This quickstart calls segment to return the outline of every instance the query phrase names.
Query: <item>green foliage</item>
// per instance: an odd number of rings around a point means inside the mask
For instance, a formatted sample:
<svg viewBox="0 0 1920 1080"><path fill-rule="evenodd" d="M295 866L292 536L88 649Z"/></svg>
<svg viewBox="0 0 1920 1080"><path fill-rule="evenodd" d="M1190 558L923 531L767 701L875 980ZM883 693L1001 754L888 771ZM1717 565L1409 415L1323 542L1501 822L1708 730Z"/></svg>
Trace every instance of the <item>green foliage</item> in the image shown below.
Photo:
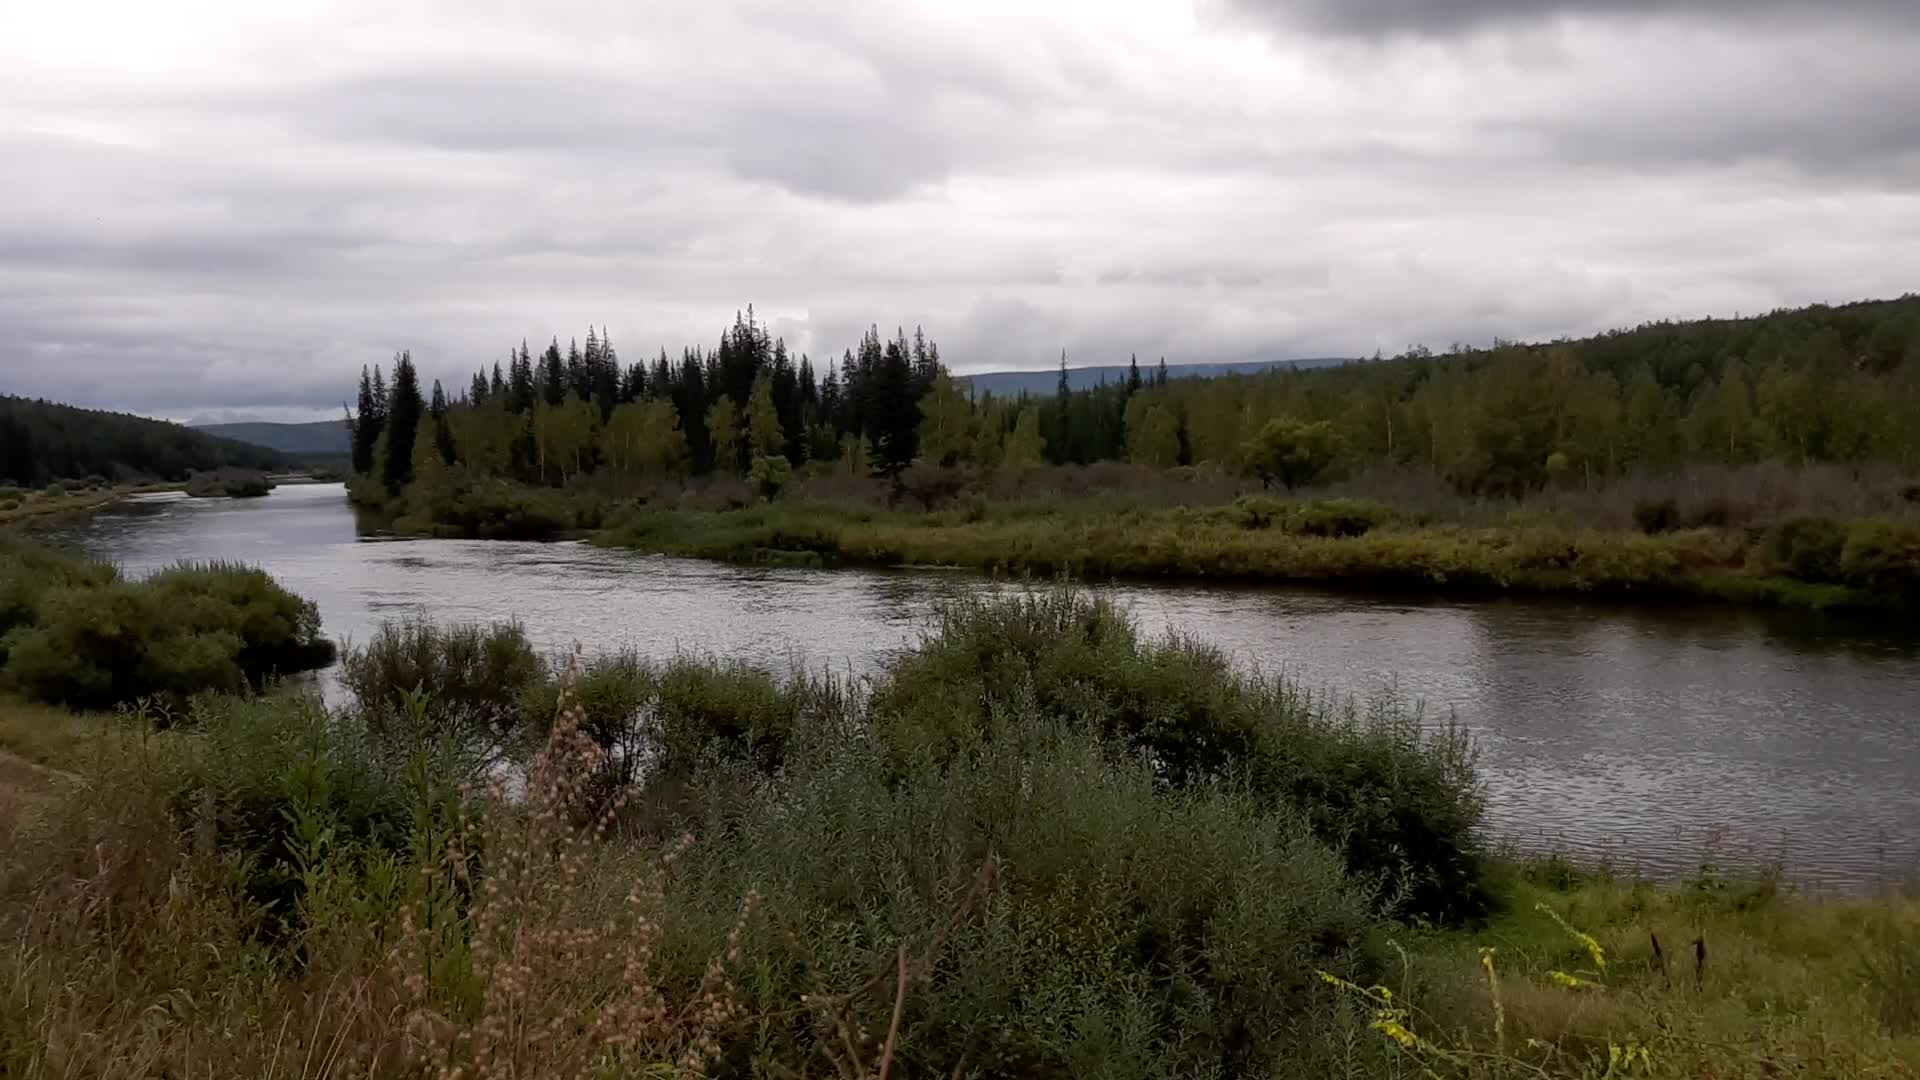
<svg viewBox="0 0 1920 1080"><path fill-rule="evenodd" d="M1681 512L1677 501L1671 498L1645 501L1634 504L1633 515L1635 527L1644 534L1653 535L1672 531L1681 525Z"/></svg>
<svg viewBox="0 0 1920 1080"><path fill-rule="evenodd" d="M349 646L341 656L339 677L362 724L415 745L430 745L446 739L491 741L515 735L526 723L523 701L530 688L546 689L546 668L518 624L440 626L417 619L383 623L371 641L362 646ZM415 710L414 698L424 699L424 708Z"/></svg>
<svg viewBox="0 0 1920 1080"><path fill-rule="evenodd" d="M577 497L564 492L523 486L498 478L483 478L463 472L439 475L409 487L393 525L401 532L486 539L546 539L599 524L600 500L590 497Z"/></svg>
<svg viewBox="0 0 1920 1080"><path fill-rule="evenodd" d="M749 471L747 479L755 494L765 501L772 501L778 498L792 477L792 467L785 456L773 455L757 457Z"/></svg>
<svg viewBox="0 0 1920 1080"><path fill-rule="evenodd" d="M199 692L256 690L269 679L325 666L333 660L334 646L322 636L315 606L281 588L261 570L233 564L184 564L138 581L121 581L110 571L77 560L48 574L58 556L15 556L0 564L0 628L6 631L0 650L6 679L34 700L100 709L151 695L178 703Z"/></svg>
<svg viewBox="0 0 1920 1080"><path fill-rule="evenodd" d="M225 497L238 498L261 497L270 493L273 486L266 474L256 471L229 469L223 469L206 472L197 472L188 481L185 488L187 495L195 497Z"/></svg>
<svg viewBox="0 0 1920 1080"><path fill-rule="evenodd" d="M1191 642L1149 643L1109 604L1055 591L1012 600L955 605L944 613L938 630L897 662L874 689L871 721L880 743L904 769L943 763L974 753L1036 717L1052 718L1142 757L1160 781L1176 789L1217 782L1243 783L1253 795L1303 815L1323 840L1344 850L1351 872L1380 889L1389 907L1431 917L1474 916L1484 903L1476 838L1481 809L1468 747L1457 733L1425 734L1415 718L1385 707L1365 715L1312 701L1288 684L1237 674L1220 653Z"/></svg>
<svg viewBox="0 0 1920 1080"><path fill-rule="evenodd" d="M680 945L687 969L721 940L743 890L763 897L743 947L761 960L747 988L755 1011L772 1011L821 985L858 987L872 978L886 989L847 1001L847 1024L877 1034L887 1030L900 957L912 976L895 1064L906 1075L945 1073L962 1058L986 1075L1091 1075L1133 1077L1270 1074L1285 1067L1307 1040L1337 1024L1312 973L1318 967L1364 976L1374 968L1365 898L1295 817L1221 783L1167 794L1144 762L1038 718L975 756L896 774L872 748L853 741L796 765L780 788L742 788L713 781L703 833L725 840L693 848L667 902L668 918L692 938ZM763 1025L750 1039L758 1056L791 1061L831 1048L831 1031L799 1020Z"/></svg>
<svg viewBox="0 0 1920 1080"><path fill-rule="evenodd" d="M1911 601L1920 600L1920 520L1907 517L1870 519L1856 522L1849 527L1840 558L1840 570L1848 584L1873 593L1903 597Z"/></svg>
<svg viewBox="0 0 1920 1080"><path fill-rule="evenodd" d="M1847 539L1847 529L1842 523L1822 517L1799 517L1782 522L1770 530L1766 538L1766 551L1774 563L1790 576L1801 581L1817 583L1842 581L1842 559Z"/></svg>
<svg viewBox="0 0 1920 1080"><path fill-rule="evenodd" d="M1336 453L1337 443L1331 423L1326 421L1306 422L1284 416L1268 420L1243 450L1248 469L1268 487L1277 482L1289 490L1310 484L1330 466Z"/></svg>

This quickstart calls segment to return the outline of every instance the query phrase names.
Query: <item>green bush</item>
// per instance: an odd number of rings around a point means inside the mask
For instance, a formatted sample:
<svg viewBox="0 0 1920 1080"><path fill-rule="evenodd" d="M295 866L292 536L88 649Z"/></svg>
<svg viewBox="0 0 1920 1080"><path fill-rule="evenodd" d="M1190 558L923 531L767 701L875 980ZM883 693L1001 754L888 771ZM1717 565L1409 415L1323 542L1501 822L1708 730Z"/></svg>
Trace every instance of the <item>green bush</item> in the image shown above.
<svg viewBox="0 0 1920 1080"><path fill-rule="evenodd" d="M601 779L616 788L644 779L679 781L706 765L735 763L769 775L781 766L799 731L845 730L850 703L844 687L829 678L797 674L784 681L750 665L683 658L660 665L630 652L588 658L573 674L568 692L582 731L606 753ZM551 720L563 676L556 671L550 681L528 686L520 695L525 715Z"/></svg>
<svg viewBox="0 0 1920 1080"><path fill-rule="evenodd" d="M529 688L545 686L545 666L518 624L437 626L423 619L384 623L365 646L350 646L341 658L340 681L351 697L354 713L372 730L407 740L434 742L443 737L492 740L515 735L527 721L521 703ZM409 701L413 695L424 695L424 709L416 716Z"/></svg>
<svg viewBox="0 0 1920 1080"><path fill-rule="evenodd" d="M0 498L0 512L12 511L18 509L20 503L18 499L10 498Z"/></svg>
<svg viewBox="0 0 1920 1080"><path fill-rule="evenodd" d="M1394 520L1394 511L1382 504L1362 499L1331 499L1304 503L1293 508L1285 523L1287 531L1296 535L1335 538L1359 537Z"/></svg>
<svg viewBox="0 0 1920 1080"><path fill-rule="evenodd" d="M1645 534L1654 535L1674 531L1682 525L1682 516L1677 500L1670 498L1655 500L1647 500L1636 503L1633 509L1633 518L1636 529Z"/></svg>
<svg viewBox="0 0 1920 1080"><path fill-rule="evenodd" d="M283 923L291 919L304 888L302 866L347 850L398 852L406 846L418 801L411 789L431 770L408 774L412 762L329 712L316 695L276 694L249 698L215 697L200 699L188 713L187 729L196 740L190 767L177 778L171 800L182 827L206 832L232 860L244 893Z"/></svg>
<svg viewBox="0 0 1920 1080"><path fill-rule="evenodd" d="M1245 782L1255 795L1301 814L1324 840L1345 853L1350 871L1378 888L1384 904L1395 911L1437 918L1475 917L1486 904L1477 831L1482 811L1469 745L1457 731L1426 733L1413 715L1383 706L1365 714L1314 702L1288 684L1237 674L1219 652L1190 642L1153 643L1141 640L1131 623L1109 604L1057 590L1010 600L962 603L945 610L937 630L890 668L873 689L870 724L897 767L907 770L964 758L1038 718L1057 719L1142 757L1162 783L1176 789L1223 781Z"/></svg>
<svg viewBox="0 0 1920 1080"><path fill-rule="evenodd" d="M15 552L0 558L0 652L7 680L36 700L100 709L150 695L178 702L203 691L237 692L260 687L270 678L326 666L333 658L333 645L322 636L315 606L277 586L263 571L231 564L183 565L135 582L121 581L110 567L50 553Z"/></svg>
<svg viewBox="0 0 1920 1080"><path fill-rule="evenodd" d="M1850 525L1840 559L1840 567L1847 583L1873 593L1920 600L1920 520L1909 518L1883 518L1859 521Z"/></svg>
<svg viewBox="0 0 1920 1080"><path fill-rule="evenodd" d="M459 476L411 485L399 503L402 510L395 526L404 532L489 539L547 539L576 529L599 527L601 512L598 499L591 496L574 496L553 489L524 487L496 479L473 480Z"/></svg>
<svg viewBox="0 0 1920 1080"><path fill-rule="evenodd" d="M1781 522L1768 532L1765 539L1765 551L1778 568L1790 576L1803 581L1817 583L1842 581L1842 559L1848 538L1846 525L1832 519L1817 517L1798 517Z"/></svg>
<svg viewBox="0 0 1920 1080"><path fill-rule="evenodd" d="M9 500L18 500L22 498L24 494L20 488L8 485L0 485L0 499Z"/></svg>
<svg viewBox="0 0 1920 1080"><path fill-rule="evenodd" d="M700 834L714 839L691 848L666 895L666 921L675 928L668 962L687 984L699 979L703 958L724 945L742 894L751 888L763 897L740 945L757 962L744 987L750 1012L774 1018L740 1034L729 1053L801 1061L834 1035L808 1014L785 1011L791 1002L826 987L881 987L848 1001L850 1025L876 1034L888 1031L898 957L920 972L907 994L896 1063L906 1075L945 1073L963 1059L982 1075L1156 1077L1274 1075L1335 1022L1318 969L1366 980L1378 972L1365 894L1345 879L1338 856L1312 837L1297 817L1230 784L1207 783L1167 793L1144 762L1058 724L1035 720L974 755L900 774L877 748L856 740L803 757L777 788L714 782Z"/></svg>

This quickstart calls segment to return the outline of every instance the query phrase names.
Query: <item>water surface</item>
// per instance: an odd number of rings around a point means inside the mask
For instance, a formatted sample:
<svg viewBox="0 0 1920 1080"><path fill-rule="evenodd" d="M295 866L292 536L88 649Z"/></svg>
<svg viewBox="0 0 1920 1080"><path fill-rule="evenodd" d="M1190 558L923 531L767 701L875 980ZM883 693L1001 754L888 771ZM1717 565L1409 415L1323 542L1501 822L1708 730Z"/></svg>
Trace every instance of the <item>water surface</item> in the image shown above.
<svg viewBox="0 0 1920 1080"><path fill-rule="evenodd" d="M1466 603L1339 595L1308 590L1185 585L1105 587L1149 630L1189 633L1265 670L1286 673L1319 692L1364 698L1390 693L1470 729L1479 745L1495 834L1525 847L1553 846L1651 871L1688 870L1709 856L1727 863L1779 860L1794 878L1843 887L1903 881L1920 863L1920 637L1838 619L1792 618L1726 608L1628 608L1520 601ZM377 539L360 536L340 485L286 486L259 500L148 499L67 529L65 537L135 573L189 558L255 562L317 604L332 636L363 642L384 619L419 614L442 622L517 619L544 650L630 648L660 658L684 651L863 672L915 637L938 601L1000 586L970 573L745 568L595 549L580 543Z"/></svg>

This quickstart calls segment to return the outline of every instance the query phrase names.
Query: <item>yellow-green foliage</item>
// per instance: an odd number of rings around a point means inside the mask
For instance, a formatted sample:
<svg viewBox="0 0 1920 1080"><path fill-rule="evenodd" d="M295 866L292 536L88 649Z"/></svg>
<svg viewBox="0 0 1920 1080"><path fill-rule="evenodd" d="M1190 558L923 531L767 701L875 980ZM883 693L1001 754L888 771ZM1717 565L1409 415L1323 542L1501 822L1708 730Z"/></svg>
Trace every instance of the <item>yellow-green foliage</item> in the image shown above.
<svg viewBox="0 0 1920 1080"><path fill-rule="evenodd" d="M1784 892L1765 879L1738 884L1708 878L1668 887L1603 875L1568 880L1516 880L1509 886L1508 913L1478 931L1408 936L1389 1003L1356 986L1346 990L1418 1041L1412 1043L1382 1023L1375 1035L1398 1044L1408 1076L1430 1067L1440 1076L1586 1078L1633 1076L1688 1078L1766 1077L1909 1077L1920 1064L1920 898L1892 896L1817 899Z"/></svg>
<svg viewBox="0 0 1920 1080"><path fill-rule="evenodd" d="M1713 596L1758 601L1868 602L1836 574L1823 592L1785 590L1738 530L1702 528L1652 534L1564 528L1540 519L1483 527L1414 523L1380 505L1357 500L1291 501L1248 497L1226 508L1153 510L1122 505L999 505L981 512L903 513L809 505L715 513L635 513L621 520L600 541L675 554L755 563L783 552L808 552L827 563L949 565L1021 574L1331 583L1458 592L1561 592L1598 595ZM1863 535L1854 552L1860 583L1909 573L1892 525Z"/></svg>

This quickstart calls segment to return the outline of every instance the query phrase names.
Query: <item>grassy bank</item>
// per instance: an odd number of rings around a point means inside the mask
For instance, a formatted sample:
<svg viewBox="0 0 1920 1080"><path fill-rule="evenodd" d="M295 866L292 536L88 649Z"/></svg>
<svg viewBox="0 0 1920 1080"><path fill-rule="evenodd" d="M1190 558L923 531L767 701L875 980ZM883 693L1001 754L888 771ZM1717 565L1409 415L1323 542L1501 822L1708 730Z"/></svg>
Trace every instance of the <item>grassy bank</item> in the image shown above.
<svg viewBox="0 0 1920 1080"><path fill-rule="evenodd" d="M42 489L29 491L0 485L0 528L46 523L93 513L135 495L181 489L179 484L115 484L100 481L54 484Z"/></svg>
<svg viewBox="0 0 1920 1080"><path fill-rule="evenodd" d="M1390 707L1333 708L1281 684L1236 674L1209 649L1142 640L1111 608L1051 594L950 610L927 638L862 687L696 659L660 664L611 653L563 666L540 662L515 629L393 627L345 658L346 702L332 711L301 695L197 698L161 731L147 712L66 717L0 697L0 745L80 772L84 798L42 774L0 770L42 806L0 855L0 1073L10 1076L501 1076L967 1076L1592 1077L1907 1077L1920 1063L1920 905L1895 896L1816 901L1759 881L1656 885L1490 859L1477 841L1480 795L1465 744ZM512 798L478 781L505 760L526 783Z"/></svg>
<svg viewBox="0 0 1920 1080"><path fill-rule="evenodd" d="M1920 596L1920 519L1797 519L1761 530L1701 526L1645 533L1568 528L1545 517L1517 514L1503 524L1475 526L1427 522L1368 501L1243 498L1225 507L1152 509L1113 500L1001 504L927 514L825 505L774 505L730 511L635 511L616 517L596 542L640 550L745 563L848 565L943 565L1017 574L1120 578L1303 583L1457 594L1565 594L1634 599L1704 599L1813 608L1898 607Z"/></svg>

